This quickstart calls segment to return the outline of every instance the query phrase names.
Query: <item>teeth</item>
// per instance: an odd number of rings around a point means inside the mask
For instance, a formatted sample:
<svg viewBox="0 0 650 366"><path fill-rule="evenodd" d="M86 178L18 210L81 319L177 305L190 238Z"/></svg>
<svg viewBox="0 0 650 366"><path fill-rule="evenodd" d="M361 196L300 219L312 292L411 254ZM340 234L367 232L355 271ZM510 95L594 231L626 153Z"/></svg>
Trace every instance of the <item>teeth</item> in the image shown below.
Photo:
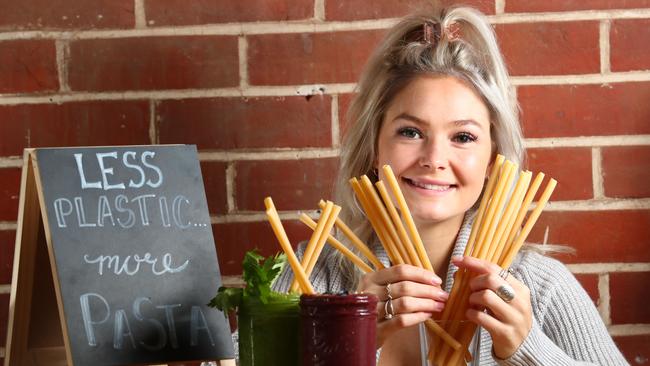
<svg viewBox="0 0 650 366"><path fill-rule="evenodd" d="M449 189L451 185L440 185L426 184L417 182L410 180L413 185L424 189L438 191L445 191Z"/></svg>

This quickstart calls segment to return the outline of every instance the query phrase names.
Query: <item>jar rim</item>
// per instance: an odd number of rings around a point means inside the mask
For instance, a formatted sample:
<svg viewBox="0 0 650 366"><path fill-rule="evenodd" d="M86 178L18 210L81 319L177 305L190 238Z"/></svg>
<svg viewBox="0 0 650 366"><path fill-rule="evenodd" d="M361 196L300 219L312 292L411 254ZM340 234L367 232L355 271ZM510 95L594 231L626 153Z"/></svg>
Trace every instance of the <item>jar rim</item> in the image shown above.
<svg viewBox="0 0 650 366"><path fill-rule="evenodd" d="M311 295L305 294L301 295L300 300L301 304L309 305L328 304L353 304L366 305L370 304L375 305L379 299L375 295L363 293L354 293L352 294L315 294Z"/></svg>

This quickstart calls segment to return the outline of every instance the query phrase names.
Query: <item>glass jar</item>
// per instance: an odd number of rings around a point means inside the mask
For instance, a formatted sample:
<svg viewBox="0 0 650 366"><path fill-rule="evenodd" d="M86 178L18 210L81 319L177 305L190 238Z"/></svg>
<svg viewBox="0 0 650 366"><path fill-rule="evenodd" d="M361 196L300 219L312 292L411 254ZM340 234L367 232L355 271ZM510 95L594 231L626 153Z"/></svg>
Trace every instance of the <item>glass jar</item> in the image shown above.
<svg viewBox="0 0 650 366"><path fill-rule="evenodd" d="M350 295L302 295L300 301L301 329L301 357L303 366L374 366L376 362L376 312L377 296L365 294L352 294Z"/></svg>
<svg viewBox="0 0 650 366"><path fill-rule="evenodd" d="M266 305L257 299L244 298L238 310L239 350L240 366L295 366L299 365L300 330L299 326L300 316L298 295L274 294Z"/></svg>

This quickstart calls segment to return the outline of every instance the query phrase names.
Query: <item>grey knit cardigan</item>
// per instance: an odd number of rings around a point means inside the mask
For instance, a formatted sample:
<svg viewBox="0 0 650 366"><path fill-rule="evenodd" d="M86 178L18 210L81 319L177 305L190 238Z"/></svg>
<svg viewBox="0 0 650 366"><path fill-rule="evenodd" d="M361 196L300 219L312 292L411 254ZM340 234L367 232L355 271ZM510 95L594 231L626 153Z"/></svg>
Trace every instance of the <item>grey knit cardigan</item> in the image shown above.
<svg viewBox="0 0 650 366"><path fill-rule="evenodd" d="M491 337L487 331L481 330L479 342L480 346L479 365L506 365L510 366L529 365L559 366L568 365L629 365L612 340L593 303L579 283L563 264L558 261L529 250L525 250L520 252L511 267L514 276L530 289L533 314L533 326L524 342L510 358L504 360L498 359L493 355ZM322 293L329 292L335 293L355 290L347 288L333 249L326 245L310 278L316 292ZM473 220L473 214L467 214L458 235L452 255L462 255L469 237ZM274 289L280 292L287 292L294 275L287 265L285 270L274 284ZM450 292L457 267L450 263L444 288ZM380 245L376 244L371 248L384 265L389 265L388 257ZM306 243L302 243L296 254L301 257Z"/></svg>

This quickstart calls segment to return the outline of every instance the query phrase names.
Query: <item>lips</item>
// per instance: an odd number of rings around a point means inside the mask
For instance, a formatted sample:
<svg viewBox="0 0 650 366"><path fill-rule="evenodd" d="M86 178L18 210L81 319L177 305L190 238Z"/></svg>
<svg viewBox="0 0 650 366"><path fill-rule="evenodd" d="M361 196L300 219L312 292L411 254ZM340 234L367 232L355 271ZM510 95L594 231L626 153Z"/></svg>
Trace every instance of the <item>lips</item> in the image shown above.
<svg viewBox="0 0 650 366"><path fill-rule="evenodd" d="M409 185L418 188L430 191L437 192L445 192L457 187L455 184L444 184L444 182L427 182L417 181L407 178L403 177L402 179Z"/></svg>

